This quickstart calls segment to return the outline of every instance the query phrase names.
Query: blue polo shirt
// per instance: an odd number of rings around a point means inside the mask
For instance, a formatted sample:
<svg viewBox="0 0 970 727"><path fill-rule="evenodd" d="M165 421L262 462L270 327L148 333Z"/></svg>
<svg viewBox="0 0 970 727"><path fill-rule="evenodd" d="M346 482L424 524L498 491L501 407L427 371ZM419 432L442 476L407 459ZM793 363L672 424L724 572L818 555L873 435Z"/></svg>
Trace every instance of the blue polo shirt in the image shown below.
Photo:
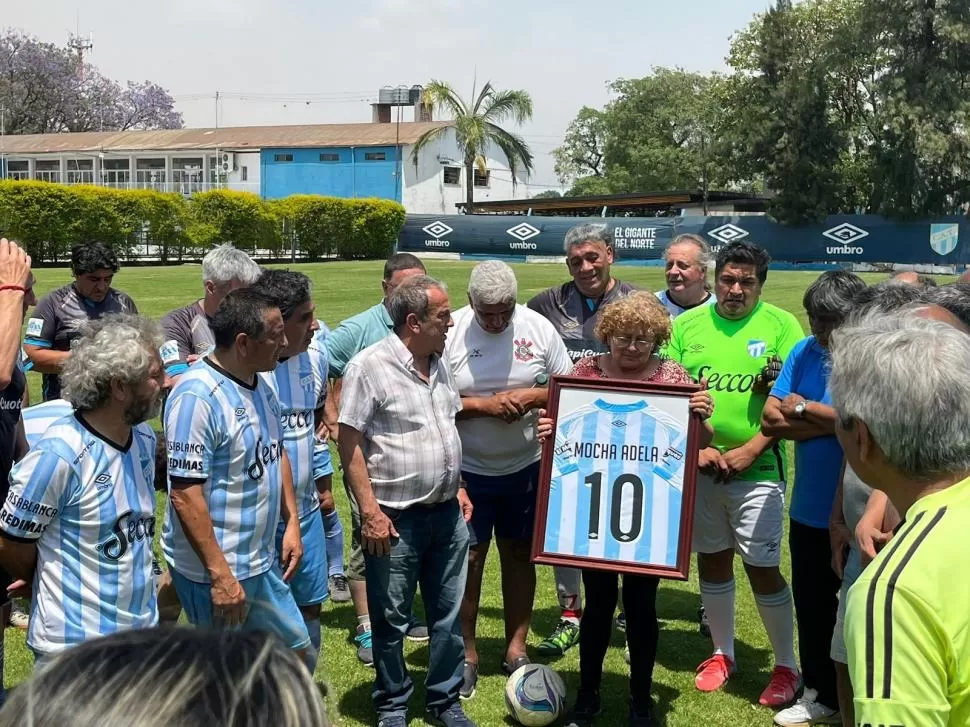
<svg viewBox="0 0 970 727"><path fill-rule="evenodd" d="M830 514L841 471L844 452L833 434L795 442L795 480L789 515L793 520L809 527L827 528ZM771 391L771 396L781 400L793 392L808 400L831 406L831 398L827 386L829 371L829 354L816 340L814 336L809 336L797 343L785 361L782 370Z"/></svg>
<svg viewBox="0 0 970 727"><path fill-rule="evenodd" d="M359 352L388 336L393 330L393 323L382 300L370 308L344 321L326 337L326 346L329 357L329 375L333 378L342 378L347 363Z"/></svg>

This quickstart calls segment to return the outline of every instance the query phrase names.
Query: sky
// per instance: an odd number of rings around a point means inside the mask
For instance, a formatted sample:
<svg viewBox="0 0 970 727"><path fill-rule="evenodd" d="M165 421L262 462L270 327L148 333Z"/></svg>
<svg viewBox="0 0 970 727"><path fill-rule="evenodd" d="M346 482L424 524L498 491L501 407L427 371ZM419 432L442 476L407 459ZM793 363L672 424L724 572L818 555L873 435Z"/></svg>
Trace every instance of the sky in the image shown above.
<svg viewBox="0 0 970 727"><path fill-rule="evenodd" d="M210 127L216 123L216 91L223 93L218 112L219 126L368 122L380 87L423 84L432 79L447 81L467 97L475 84L490 80L495 88L521 88L531 93L535 110L532 122L518 129L536 155L536 169L529 181L535 192L558 185L550 152L561 143L566 127L583 105L601 107L609 101L607 85L612 79L645 77L653 66L674 66L701 72L724 69L731 34L768 6L769 0L484 0L170 0L160 3L141 0L0 0L0 23L62 46L75 31L92 38L93 48L86 58L115 80L153 80L171 91L187 127Z"/></svg>

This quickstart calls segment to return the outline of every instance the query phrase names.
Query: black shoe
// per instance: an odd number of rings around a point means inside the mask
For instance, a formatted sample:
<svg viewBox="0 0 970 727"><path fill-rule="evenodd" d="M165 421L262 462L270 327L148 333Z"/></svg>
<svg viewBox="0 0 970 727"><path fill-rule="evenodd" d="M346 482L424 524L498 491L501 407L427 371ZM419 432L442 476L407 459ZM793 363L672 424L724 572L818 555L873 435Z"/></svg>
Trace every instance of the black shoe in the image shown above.
<svg viewBox="0 0 970 727"><path fill-rule="evenodd" d="M445 727L478 727L475 723L465 715L462 708L458 703L454 703L447 709L435 715L429 712L428 717L432 723Z"/></svg>
<svg viewBox="0 0 970 727"><path fill-rule="evenodd" d="M601 712L600 697L598 692L588 693L581 692L578 696L575 704L564 719L564 727L592 727L595 719Z"/></svg>
<svg viewBox="0 0 970 727"><path fill-rule="evenodd" d="M648 698L645 703L636 704L633 699L630 700L629 709L629 727L655 727L658 723L655 718L652 699Z"/></svg>

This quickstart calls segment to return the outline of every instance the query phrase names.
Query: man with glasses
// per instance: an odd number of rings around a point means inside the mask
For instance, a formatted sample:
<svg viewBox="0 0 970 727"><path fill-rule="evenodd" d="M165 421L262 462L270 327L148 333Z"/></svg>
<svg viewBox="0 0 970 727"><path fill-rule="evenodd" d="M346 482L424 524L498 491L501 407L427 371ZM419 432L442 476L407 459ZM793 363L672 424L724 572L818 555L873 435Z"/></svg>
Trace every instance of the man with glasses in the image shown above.
<svg viewBox="0 0 970 727"><path fill-rule="evenodd" d="M477 682L479 659L475 634L484 568L493 529L499 552L502 576L506 643L502 669L508 674L529 661L526 646L536 583L535 567L529 562L539 472L540 446L535 437L536 410L547 405L546 383L551 375L567 375L573 367L565 346L553 325L539 314L517 303L517 282L513 270L503 262L492 260L476 265L467 284L469 305L456 312L446 351L463 402L457 418L462 447L462 475L474 510L469 524L470 542L468 573L461 612L465 651L461 698L472 698Z"/></svg>

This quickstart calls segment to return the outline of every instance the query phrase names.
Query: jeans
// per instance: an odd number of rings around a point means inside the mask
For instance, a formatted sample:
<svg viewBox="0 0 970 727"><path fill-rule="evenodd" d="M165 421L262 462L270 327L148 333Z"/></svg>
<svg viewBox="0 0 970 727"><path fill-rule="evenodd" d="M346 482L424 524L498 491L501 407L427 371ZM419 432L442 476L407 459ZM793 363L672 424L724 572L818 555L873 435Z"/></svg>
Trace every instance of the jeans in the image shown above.
<svg viewBox="0 0 970 727"><path fill-rule="evenodd" d="M841 583L831 566L831 546L828 529L815 528L791 520L789 534L792 574L791 584L797 623L800 661L805 686L818 691L817 702L833 709L838 708L835 668L830 652L839 604L838 597Z"/></svg>
<svg viewBox="0 0 970 727"><path fill-rule="evenodd" d="M462 680L464 649L459 613L467 575L469 534L456 498L447 502L425 507L417 506L402 510L382 508L394 525L399 537L391 539L390 555L378 557L365 552L367 596L372 628L372 642L376 679L372 695L380 719L392 716L406 717L407 703L413 691L413 684L404 660L403 643L411 618L413 598L420 582L430 633L429 663L426 680L428 710L435 716L458 701L458 693Z"/></svg>
<svg viewBox="0 0 970 727"><path fill-rule="evenodd" d="M622 592L623 606L627 622L626 634L630 652L630 693L635 703L645 710L649 704L659 636L659 627L656 610L656 599L659 581L654 577L624 574ZM603 671L603 661L613 633L613 617L618 598L619 574L589 569L581 571L586 594L586 603L581 621L580 638L580 691L587 693L599 690Z"/></svg>

